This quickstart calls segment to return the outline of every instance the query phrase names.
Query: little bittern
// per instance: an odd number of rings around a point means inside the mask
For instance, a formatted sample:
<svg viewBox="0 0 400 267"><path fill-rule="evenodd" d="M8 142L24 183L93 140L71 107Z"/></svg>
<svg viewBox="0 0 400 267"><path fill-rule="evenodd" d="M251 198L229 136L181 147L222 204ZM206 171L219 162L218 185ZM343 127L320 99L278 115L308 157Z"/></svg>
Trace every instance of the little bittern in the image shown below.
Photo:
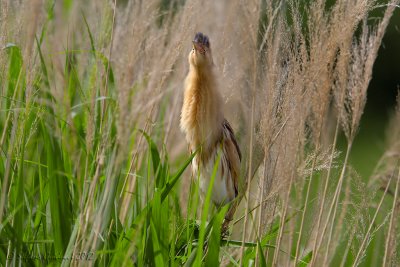
<svg viewBox="0 0 400 267"><path fill-rule="evenodd" d="M186 136L190 151L199 150L192 162L192 169L194 174L199 176L199 180L200 188L203 194L207 192L215 163L218 158L220 159L219 165L212 189L212 200L217 207L231 202L238 196L241 153L232 129L228 122L224 117L222 110L223 101L218 88L216 76L214 70L209 38L201 33L197 33L193 41L193 47L188 57L190 69L185 81L184 96L180 125L182 130ZM236 204L232 204L226 216L223 226L224 232L232 219Z"/></svg>

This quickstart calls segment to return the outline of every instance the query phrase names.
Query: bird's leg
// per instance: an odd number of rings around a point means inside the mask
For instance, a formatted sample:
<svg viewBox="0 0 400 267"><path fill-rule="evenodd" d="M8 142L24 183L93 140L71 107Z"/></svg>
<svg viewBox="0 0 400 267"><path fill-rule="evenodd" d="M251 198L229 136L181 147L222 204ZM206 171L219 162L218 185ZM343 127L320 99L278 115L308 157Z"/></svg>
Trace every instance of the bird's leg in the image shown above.
<svg viewBox="0 0 400 267"><path fill-rule="evenodd" d="M229 233L228 231L230 222L232 221L238 205L239 201L235 200L234 200L229 208L227 213L226 213L224 221L221 227L221 237L224 237L229 235Z"/></svg>

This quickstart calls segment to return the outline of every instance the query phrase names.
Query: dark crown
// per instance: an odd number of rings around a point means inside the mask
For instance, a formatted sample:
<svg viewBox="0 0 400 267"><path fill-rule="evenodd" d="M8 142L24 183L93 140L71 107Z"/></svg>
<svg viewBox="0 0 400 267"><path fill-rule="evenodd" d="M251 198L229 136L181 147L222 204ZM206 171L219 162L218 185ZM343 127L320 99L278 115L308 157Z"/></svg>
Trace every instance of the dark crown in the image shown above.
<svg viewBox="0 0 400 267"><path fill-rule="evenodd" d="M207 36L200 32L197 32L195 36L193 41L197 43L198 43L202 44L208 48L210 48L210 44L208 36Z"/></svg>

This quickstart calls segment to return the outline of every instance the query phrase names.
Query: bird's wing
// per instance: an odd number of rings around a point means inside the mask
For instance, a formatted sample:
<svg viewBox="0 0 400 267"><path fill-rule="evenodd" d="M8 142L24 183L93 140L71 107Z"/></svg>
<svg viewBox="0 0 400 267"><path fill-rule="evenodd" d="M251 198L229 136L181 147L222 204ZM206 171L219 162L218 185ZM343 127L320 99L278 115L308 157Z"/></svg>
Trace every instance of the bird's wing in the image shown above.
<svg viewBox="0 0 400 267"><path fill-rule="evenodd" d="M225 153L232 178L234 184L235 190L235 196L237 196L238 192L240 169L241 154L240 149L235 138L233 131L228 121L225 119L223 123L223 129L224 141Z"/></svg>

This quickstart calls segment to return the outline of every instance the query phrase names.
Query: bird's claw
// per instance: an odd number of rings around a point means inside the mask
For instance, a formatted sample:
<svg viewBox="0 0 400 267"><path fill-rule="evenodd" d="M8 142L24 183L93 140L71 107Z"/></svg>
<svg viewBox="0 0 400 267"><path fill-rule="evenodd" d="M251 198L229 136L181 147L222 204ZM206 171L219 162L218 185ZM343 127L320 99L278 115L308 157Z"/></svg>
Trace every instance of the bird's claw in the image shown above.
<svg viewBox="0 0 400 267"><path fill-rule="evenodd" d="M229 226L230 220L227 220L225 219L221 227L221 238L224 238L229 236L230 235L229 230Z"/></svg>

